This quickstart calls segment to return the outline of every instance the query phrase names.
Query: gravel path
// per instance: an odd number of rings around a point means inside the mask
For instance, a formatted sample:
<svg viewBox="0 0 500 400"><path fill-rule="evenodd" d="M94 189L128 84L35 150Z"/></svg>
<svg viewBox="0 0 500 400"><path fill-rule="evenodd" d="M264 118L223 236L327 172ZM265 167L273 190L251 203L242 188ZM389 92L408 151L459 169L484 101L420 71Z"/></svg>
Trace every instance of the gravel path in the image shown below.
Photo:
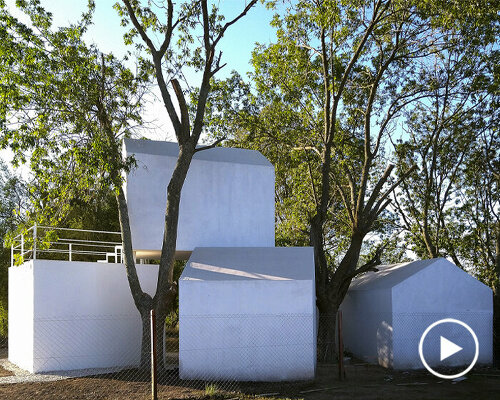
<svg viewBox="0 0 500 400"><path fill-rule="evenodd" d="M120 371L123 368L100 368L64 371L56 371L43 374L34 374L22 369L5 359L0 359L0 366L7 370L11 371L14 375L12 376L0 377L0 384L26 383L39 382L46 382L57 381L72 378L82 377L101 374L112 373Z"/></svg>

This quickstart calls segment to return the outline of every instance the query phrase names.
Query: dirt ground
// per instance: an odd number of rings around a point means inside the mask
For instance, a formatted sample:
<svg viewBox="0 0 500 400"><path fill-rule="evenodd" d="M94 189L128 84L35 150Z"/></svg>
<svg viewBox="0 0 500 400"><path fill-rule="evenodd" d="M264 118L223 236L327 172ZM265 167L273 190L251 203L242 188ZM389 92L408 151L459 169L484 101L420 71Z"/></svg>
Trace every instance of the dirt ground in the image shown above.
<svg viewBox="0 0 500 400"><path fill-rule="evenodd" d="M11 371L7 370L0 366L0 377L12 376L14 374Z"/></svg>
<svg viewBox="0 0 500 400"><path fill-rule="evenodd" d="M299 382L283 384L261 383L248 383L230 387L231 391L213 390L208 394L203 383L180 381L172 376L162 378L165 384L167 380L171 385L159 384L158 399L191 399L202 400L235 399L282 398L312 400L351 399L402 399L406 400L421 399L500 399L500 369L490 368L476 368L460 382L453 382L436 378L425 371L402 372L389 370L376 366L357 363L346 365L346 377L344 381L339 380L336 366L318 366L318 378L313 382ZM130 371L121 374L103 375L93 377L69 379L55 382L37 383L6 384L0 385L0 399L35 399L39 400L66 399L120 399L142 400L151 399L151 386L146 373L141 377L137 375L134 381L129 381ZM221 384L218 388L223 388L227 385Z"/></svg>

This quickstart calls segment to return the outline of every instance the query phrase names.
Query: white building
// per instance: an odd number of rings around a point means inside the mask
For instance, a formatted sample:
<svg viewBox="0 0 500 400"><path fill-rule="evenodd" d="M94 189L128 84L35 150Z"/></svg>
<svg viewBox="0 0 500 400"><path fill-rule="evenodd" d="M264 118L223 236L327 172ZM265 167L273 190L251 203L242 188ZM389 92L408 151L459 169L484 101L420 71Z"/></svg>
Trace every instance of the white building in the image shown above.
<svg viewBox="0 0 500 400"><path fill-rule="evenodd" d="M493 314L491 289L445 259L440 258L378 267L379 271L366 273L353 281L341 306L343 313L343 335L345 347L357 357L366 361L398 369L416 369L424 367L419 356L418 347L421 336L429 325L444 318L453 318L464 322L472 328L478 337L479 347L478 363L492 363L492 322ZM476 348L471 338L462 351L442 362L440 358L439 342L431 343L431 347L425 356L427 363L432 366L444 365L449 366L468 365ZM446 339L459 343L463 334L463 329L447 330Z"/></svg>
<svg viewBox="0 0 500 400"><path fill-rule="evenodd" d="M316 361L315 298L314 257L312 248L195 248L179 280L179 371L181 379L204 379L254 381L306 380L314 378Z"/></svg>
<svg viewBox="0 0 500 400"><path fill-rule="evenodd" d="M187 258L194 247L271 247L275 246L274 229L274 166L258 151L223 147L200 151L194 155L181 194L177 243L178 258ZM124 152L126 156L134 155L138 165L127 177L124 188L128 204L133 246L138 258L159 258L164 229L167 186L176 163L179 149L176 143L157 141L124 139Z"/></svg>
<svg viewBox="0 0 500 400"><path fill-rule="evenodd" d="M141 320L131 296L123 264L111 263L57 261L53 260L30 260L21 265L9 268L9 342L8 353L9 361L30 372L40 372L94 368L135 366L139 365L142 331ZM154 295L157 277L157 265L137 265L137 272L144 291Z"/></svg>
<svg viewBox="0 0 500 400"><path fill-rule="evenodd" d="M215 148L195 153L182 191L177 242L177 258L186 258L196 249L180 281L180 368L182 378L261 380L309 379L314 377L316 353L314 267L312 248L274 248L274 168L259 152L241 149ZM34 259L9 269L9 360L30 372L108 367L137 366L140 358L141 321L130 291L123 264ZM128 204L134 253L139 260L159 258L163 237L167 187L177 159L178 147L175 143L125 139L124 156L134 156L138 166L125 178L124 189ZM142 289L153 296L156 288L157 266L137 264ZM23 239L18 252L26 253Z"/></svg>

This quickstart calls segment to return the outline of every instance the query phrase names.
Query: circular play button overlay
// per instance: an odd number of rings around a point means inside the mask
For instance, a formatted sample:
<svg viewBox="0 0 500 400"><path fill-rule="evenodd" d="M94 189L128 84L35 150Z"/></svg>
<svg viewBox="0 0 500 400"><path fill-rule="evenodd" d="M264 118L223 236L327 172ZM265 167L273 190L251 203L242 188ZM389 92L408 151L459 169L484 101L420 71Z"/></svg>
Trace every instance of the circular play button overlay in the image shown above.
<svg viewBox="0 0 500 400"><path fill-rule="evenodd" d="M428 326L420 338L419 347L419 355L422 362L426 369L435 376L445 379L454 379L464 375L472 369L478 359L479 351L479 345L477 337L471 327L462 321L450 318L446 318L437 321ZM430 366L431 363L434 368L441 366L450 366L463 365L468 363L468 367L458 374L450 375L446 375L438 372Z"/></svg>

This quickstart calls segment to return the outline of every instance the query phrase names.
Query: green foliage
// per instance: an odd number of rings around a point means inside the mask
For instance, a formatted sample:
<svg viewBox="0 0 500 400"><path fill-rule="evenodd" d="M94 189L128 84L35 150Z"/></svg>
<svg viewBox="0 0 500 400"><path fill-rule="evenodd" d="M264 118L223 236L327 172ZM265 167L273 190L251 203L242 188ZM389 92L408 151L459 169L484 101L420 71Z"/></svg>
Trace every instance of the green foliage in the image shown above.
<svg viewBox="0 0 500 400"><path fill-rule="evenodd" d="M1 115L5 116L0 126L0 143L4 149L8 147L14 152L14 165L27 162L35 178L29 188L33 206L29 211L29 221L50 225L65 225L64 221L82 210L87 209L86 213L81 214L82 219L91 215L90 204L98 205L105 204L101 199L108 197L110 188L121 185L120 171L129 169L134 160L121 160L120 139L131 135L131 124L140 124L141 100L148 77L148 72L142 69L135 75L111 54L103 55L93 46L87 46L81 38L91 21L93 2L80 22L65 28L51 29L51 15L44 11L37 0L19 2L20 8L30 17L33 28L28 27L9 14L5 8L0 9L0 15L2 42L0 67Z"/></svg>
<svg viewBox="0 0 500 400"><path fill-rule="evenodd" d="M208 101L209 112L205 122L214 137L231 137L229 144L260 150L276 167L276 238L279 245L302 245L311 243L315 246L317 303L321 312L340 303L357 268L373 259L376 245L386 244L381 261L391 263L405 260L409 247L421 257L427 252L418 223L433 227L441 249L454 249L457 260L466 258L456 239L468 242L467 234L477 228L461 228L464 215L458 216L455 211L467 204L471 213L484 216L485 208L459 199L458 183L466 176L468 154L480 146L477 134L491 128L498 119L498 4L485 1L489 6L476 13L473 6L439 1L304 1L292 3L287 13L275 16L272 25L277 31L277 41L268 45L257 44L252 56L254 70L247 84L235 73L224 82L213 81L214 91ZM415 211L402 245L401 224L406 224L393 212L406 207ZM483 230L473 241L479 245L492 235ZM396 162L397 177L391 177L392 165L384 171L385 164ZM489 207L489 216L498 213L498 203ZM419 173L408 174L416 164L421 168ZM391 200L397 205L386 210ZM363 241L370 232L372 240Z"/></svg>
<svg viewBox="0 0 500 400"><path fill-rule="evenodd" d="M498 69L500 54L497 49L500 27L494 9L491 13L488 25L476 27L471 20L459 26L454 26L449 39L454 45L429 58L430 62L422 65L421 79L416 85L431 91L432 95L417 102L406 115L406 132L410 140L396 144L396 155L401 172L410 164L418 164L420 172L411 176L404 182L399 196L394 199L406 232L405 237L410 247L420 258L449 257L458 265L477 276L493 288L498 280L496 240L498 236L498 209L499 203L498 184L494 172L498 170L499 148L497 126L500 94ZM456 30L466 40L450 39ZM480 13L477 18L484 18L486 14Z"/></svg>
<svg viewBox="0 0 500 400"><path fill-rule="evenodd" d="M3 238L8 234L15 231L17 224L22 222L23 211L27 205L26 192L26 188L24 182L19 178L11 173L3 162L0 160L0 237ZM4 244L0 251L0 343L7 335L8 311L7 307L8 293L8 268L10 265L10 249L8 245Z"/></svg>
<svg viewBox="0 0 500 400"><path fill-rule="evenodd" d="M94 46L87 46L81 38L91 22L94 5L90 0L89 8L78 23L62 28L52 29L52 16L42 8L38 0L28 0L17 4L30 20L29 26L10 15L4 3L0 3L0 146L11 150L14 156L13 165L27 164L32 174L23 199L28 205L16 221L17 230L11 229L5 240L8 246L12 238L34 224L54 226L66 226L109 230L117 228L117 214L112 189L122 184L121 172L131 167L133 160L121 160L120 139L132 135L131 125L141 123L141 99L147 87L149 76L146 65L134 74L111 54L103 54ZM37 244L40 250L56 239L55 232L47 231ZM28 249L32 244L30 234L25 242ZM12 210L11 204L6 204L6 210Z"/></svg>
<svg viewBox="0 0 500 400"><path fill-rule="evenodd" d="M269 45L257 45L252 56L254 72L250 75L252 86L243 82L236 73L224 82L213 82L213 94L208 103L210 112L205 122L215 136L228 136L233 139L228 144L260 150L275 165L276 175L277 245L309 245L311 220L323 207L322 192L327 189L329 198L323 222L326 252L332 266L338 264L349 246L354 227L349 214L350 201L341 196L350 191L347 176L353 177L355 193L362 186L360 174L364 166L368 162L370 188L374 187L381 174L384 161L384 149L376 144L378 133L380 139L388 135L384 130L398 111L398 103L402 96L413 96L416 88L406 81L409 75L403 62L405 54L410 51L426 52L417 44L416 35L424 36L429 31L413 25L407 14L417 13L402 6L386 4L385 21L379 24L358 57L356 50L365 33L372 10L369 2L323 2L301 1L285 15L275 17L272 24L277 30L277 42ZM389 34L391 27L398 23L404 26L407 44L401 45ZM371 119L368 123L375 134L366 144L366 116ZM330 158L328 180L322 175L327 153ZM365 144L373 149L373 160L366 160ZM387 234L381 224L373 223L380 235ZM391 64L391 51L401 58ZM371 100L369 88L375 86L375 98ZM347 71L351 58L355 60L353 70ZM328 42L322 51L321 41ZM375 77L383 72L384 80ZM331 109L334 99L339 104Z"/></svg>

